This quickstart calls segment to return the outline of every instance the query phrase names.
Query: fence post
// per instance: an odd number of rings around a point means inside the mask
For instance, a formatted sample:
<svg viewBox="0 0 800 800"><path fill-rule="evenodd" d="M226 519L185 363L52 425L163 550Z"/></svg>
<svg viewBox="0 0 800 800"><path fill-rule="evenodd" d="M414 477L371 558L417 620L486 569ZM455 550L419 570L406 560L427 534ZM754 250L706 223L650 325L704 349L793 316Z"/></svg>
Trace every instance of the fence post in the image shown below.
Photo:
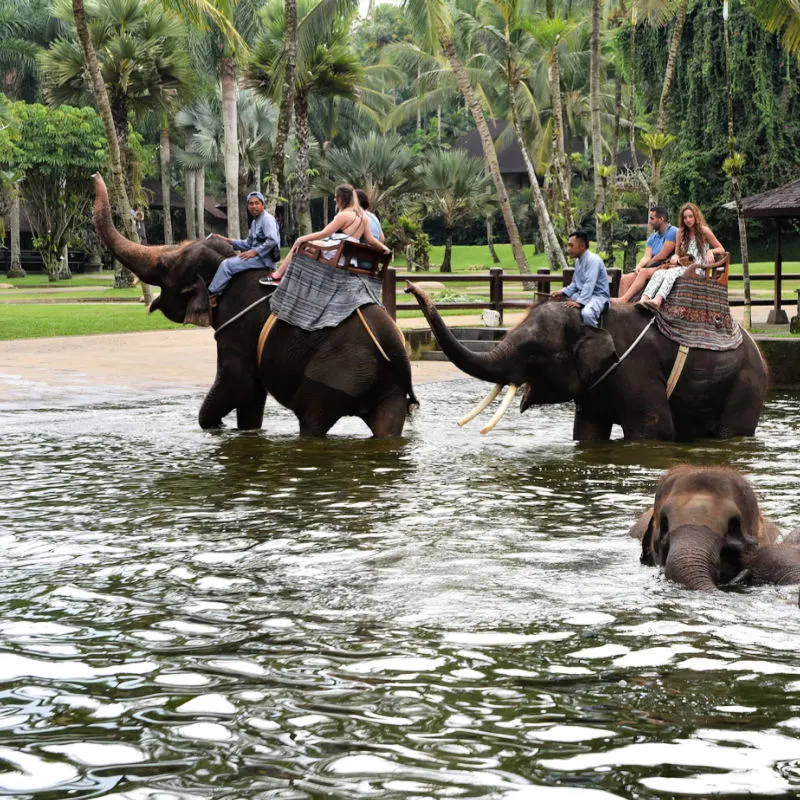
<svg viewBox="0 0 800 800"><path fill-rule="evenodd" d="M499 313L500 324L503 325L503 283L501 279L503 272L501 268L494 267L489 270L490 277L489 288L489 295L490 307Z"/></svg>
<svg viewBox="0 0 800 800"><path fill-rule="evenodd" d="M539 281L537 289L537 300L543 296L541 295L549 295L551 291L551 286L550 281ZM549 268L540 268L536 271L538 275L550 275L550 271Z"/></svg>
<svg viewBox="0 0 800 800"><path fill-rule="evenodd" d="M385 308L392 320L396 321L397 317L396 304L396 268L387 266L384 270L382 285L382 301Z"/></svg>
<svg viewBox="0 0 800 800"><path fill-rule="evenodd" d="M780 218L776 218L776 224L777 228L775 266L774 281L774 300L773 309L768 313L767 324L781 324L788 323L788 317L781 307L782 279L782 254L781 231Z"/></svg>

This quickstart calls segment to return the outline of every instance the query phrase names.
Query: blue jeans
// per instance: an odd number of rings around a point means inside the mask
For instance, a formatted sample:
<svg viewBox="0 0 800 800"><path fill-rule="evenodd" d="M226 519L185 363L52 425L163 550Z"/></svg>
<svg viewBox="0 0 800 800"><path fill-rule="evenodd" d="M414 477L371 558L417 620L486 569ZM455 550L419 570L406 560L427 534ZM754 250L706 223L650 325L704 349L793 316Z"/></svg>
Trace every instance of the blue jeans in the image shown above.
<svg viewBox="0 0 800 800"><path fill-rule="evenodd" d="M223 292L234 275L247 270L256 269L274 269L274 264L270 261L263 260L257 256L249 259L243 259L239 256L234 256L226 259L221 262L208 288L210 294L219 294Z"/></svg>

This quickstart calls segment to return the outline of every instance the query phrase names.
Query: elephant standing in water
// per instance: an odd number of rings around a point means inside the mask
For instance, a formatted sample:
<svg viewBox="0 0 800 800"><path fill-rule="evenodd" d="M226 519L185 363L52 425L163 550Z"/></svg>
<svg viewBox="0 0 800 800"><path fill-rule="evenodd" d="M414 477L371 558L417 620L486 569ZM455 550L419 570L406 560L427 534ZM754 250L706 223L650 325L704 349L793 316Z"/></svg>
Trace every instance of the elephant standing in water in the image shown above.
<svg viewBox="0 0 800 800"><path fill-rule="evenodd" d="M641 540L641 563L651 566L662 565L666 577L691 589L709 591L733 581L752 584L800 584L800 548L794 535L777 544L778 530L774 524L762 516L756 496L750 484L735 470L722 467L696 467L684 465L671 469L660 478L656 489L654 506L642 514L630 531L630 535Z"/></svg>
<svg viewBox="0 0 800 800"><path fill-rule="evenodd" d="M602 330L584 325L578 310L556 302L541 302L489 353L476 353L465 347L448 329L428 296L410 283L407 290L416 297L443 351L457 367L472 376L498 385L492 399L503 385L511 387L503 406L508 404L516 387L525 385L520 410L539 405L576 401L573 434L575 440L609 440L613 424L620 424L626 439L686 440L754 435L766 394L768 372L753 338L746 334L737 349L718 351L691 348L673 395L667 396L667 384L679 347L660 333L655 326L644 332L648 318L632 307L612 307L606 314ZM636 343L624 361L620 358ZM488 432L500 416L483 430Z"/></svg>
<svg viewBox="0 0 800 800"><path fill-rule="evenodd" d="M267 393L296 414L303 436L323 436L343 416L361 417L376 437L400 436L411 404L416 403L404 338L384 308L374 303L359 309L387 357L383 357L355 313L337 326L309 332L277 320L268 335L260 365L257 354L258 338L270 313L269 302L257 302L265 297L259 279L266 276L266 270L250 270L237 274L221 297L213 319L207 287L221 261L234 253L226 239L219 237L166 246L142 246L125 239L114 227L104 179L96 174L95 224L100 238L121 262L144 281L162 288L149 311L159 309L173 322L217 327L217 376L200 409L199 422L202 429L221 426L223 417L235 409L239 429L261 428ZM231 325L224 324L241 314Z"/></svg>

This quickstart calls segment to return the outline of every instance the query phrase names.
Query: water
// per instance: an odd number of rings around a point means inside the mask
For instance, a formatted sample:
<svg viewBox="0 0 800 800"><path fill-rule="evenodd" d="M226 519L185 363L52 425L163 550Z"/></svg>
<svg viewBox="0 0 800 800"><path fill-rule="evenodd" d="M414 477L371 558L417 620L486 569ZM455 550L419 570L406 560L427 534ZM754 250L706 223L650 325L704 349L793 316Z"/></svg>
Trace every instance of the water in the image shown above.
<svg viewBox="0 0 800 800"><path fill-rule="evenodd" d="M574 444L569 406L509 414L488 438L479 436L480 420L461 431L452 422L476 402L483 386L459 381L420 387L422 407L400 443L367 440L360 422L344 420L327 441L299 441L293 416L270 405L267 434L203 433L194 424L201 395L170 394L158 402L108 396L52 399L38 408L8 405L0 416L0 560L0 793L46 800L58 798L494 798L574 800L692 796L797 796L800 786L800 622L796 588L770 587L707 595L686 592L638 563L639 545L625 535L639 510L649 504L658 474L674 463L731 464L751 476L767 513L787 530L800 524L797 498L800 409L796 395L772 397L756 439L696 444Z"/></svg>

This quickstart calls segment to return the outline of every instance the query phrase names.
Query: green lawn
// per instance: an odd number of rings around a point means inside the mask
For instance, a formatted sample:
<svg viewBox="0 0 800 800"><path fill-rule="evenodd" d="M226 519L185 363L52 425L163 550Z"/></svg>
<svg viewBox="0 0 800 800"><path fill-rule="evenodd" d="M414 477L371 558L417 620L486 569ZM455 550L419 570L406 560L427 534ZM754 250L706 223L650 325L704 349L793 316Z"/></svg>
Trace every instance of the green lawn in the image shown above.
<svg viewBox="0 0 800 800"><path fill-rule="evenodd" d="M0 283L11 283L14 289L0 289L0 339L28 338L166 329L180 327L168 321L159 313L148 315L139 301L141 297L141 288L113 289L113 276L108 273L75 276L68 281L50 283L45 275L31 275L21 279L10 279L0 276ZM467 275L486 271L493 266L487 246L454 246L452 260L453 272ZM488 297L488 283L476 275L476 281L448 284L445 293L434 293L434 298L445 302L459 300L480 300ZM444 247L433 247L431 254L432 269L428 272L412 273L415 281L436 280L439 275L438 266L443 256ZM501 261L497 266L511 273L517 273L509 244L495 246ZM753 297L764 298L772 297L772 284L768 280L752 283ZM524 291L521 284L512 283L504 285L504 297L529 298L532 293ZM533 255L531 247L525 247L533 273L547 265L545 254ZM751 263L751 274L771 274L774 268L772 261ZM785 281L783 288L783 298L793 297L793 289L800 289L800 281ZM800 273L800 262L786 262L783 268L785 273ZM742 297L742 281L733 281L730 286L732 295ZM399 318L421 317L421 311L398 311ZM397 297L398 303L412 302L413 298L403 293L400 286ZM445 316L476 313L464 310L442 310ZM560 273L554 273L552 289L561 285ZM400 273L408 271L400 258L395 266ZM733 264L731 274L741 274L741 266ZM122 302L68 302L76 300L102 301L106 299ZM56 292L42 291L54 288L69 290Z"/></svg>
<svg viewBox="0 0 800 800"><path fill-rule="evenodd" d="M135 332L148 330L171 329L183 327L169 321L159 312L148 314L142 304L80 304L7 305L3 308L0 320L0 340L109 333Z"/></svg>

